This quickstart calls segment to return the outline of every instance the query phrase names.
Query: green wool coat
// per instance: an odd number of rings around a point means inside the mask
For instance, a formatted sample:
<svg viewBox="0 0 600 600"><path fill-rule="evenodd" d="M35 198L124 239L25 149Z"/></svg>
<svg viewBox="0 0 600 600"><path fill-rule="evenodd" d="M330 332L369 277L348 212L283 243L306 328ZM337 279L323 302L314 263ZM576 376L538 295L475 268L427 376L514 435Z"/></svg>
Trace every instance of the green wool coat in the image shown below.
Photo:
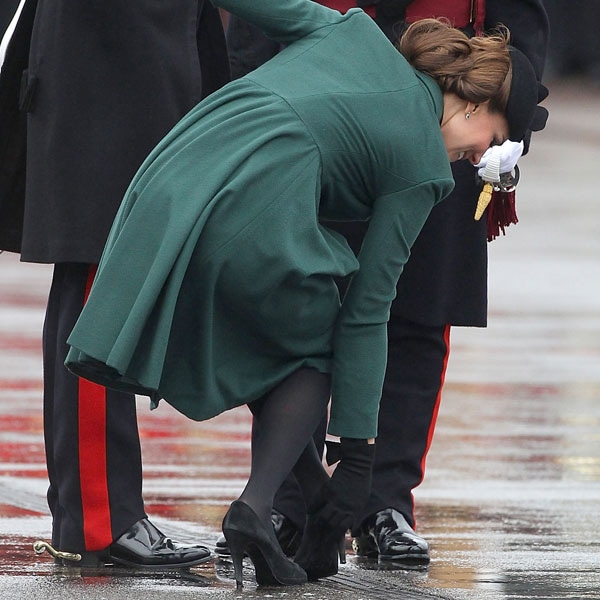
<svg viewBox="0 0 600 600"><path fill-rule="evenodd" d="M164 399L191 419L205 419L260 397L303 365L332 373L331 434L365 439L376 435L378 406L386 364L386 324L397 281L411 248L432 207L450 192L454 183L440 130L443 102L439 86L428 77L414 71L366 14L355 8L344 15L307 0L214 0L217 5L255 24L288 47L259 69L212 94L184 117L147 158L129 187L110 234L90 297L69 340L71 350L66 363L74 372L108 386ZM342 237L319 223L319 218L369 220L368 232L357 260ZM351 275L353 279L341 304L334 278Z"/></svg>

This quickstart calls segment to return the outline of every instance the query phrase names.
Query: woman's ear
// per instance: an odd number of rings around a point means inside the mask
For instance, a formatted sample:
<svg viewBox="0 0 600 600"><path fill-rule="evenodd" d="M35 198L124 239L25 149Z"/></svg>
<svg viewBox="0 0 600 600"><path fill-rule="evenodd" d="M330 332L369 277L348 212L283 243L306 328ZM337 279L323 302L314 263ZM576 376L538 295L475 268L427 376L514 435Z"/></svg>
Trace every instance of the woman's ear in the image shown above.
<svg viewBox="0 0 600 600"><path fill-rule="evenodd" d="M467 105L467 109L466 109L468 113L472 114L476 113L479 109L480 108L480 104L476 104L471 102L468 102Z"/></svg>

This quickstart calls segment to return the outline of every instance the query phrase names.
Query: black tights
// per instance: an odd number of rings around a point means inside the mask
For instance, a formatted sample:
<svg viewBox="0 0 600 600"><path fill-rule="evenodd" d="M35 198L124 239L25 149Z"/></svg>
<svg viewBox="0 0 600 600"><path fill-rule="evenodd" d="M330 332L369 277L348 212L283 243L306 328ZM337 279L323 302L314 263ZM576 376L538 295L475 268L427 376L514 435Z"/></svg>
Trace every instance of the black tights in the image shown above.
<svg viewBox="0 0 600 600"><path fill-rule="evenodd" d="M250 478L239 499L250 506L263 522L270 521L274 495L291 470L297 478L307 503L320 488L329 481L329 477L323 466L312 436L325 414L330 395L330 375L321 373L312 368L302 368L292 374L262 398L248 405L254 416L251 470Z"/></svg>

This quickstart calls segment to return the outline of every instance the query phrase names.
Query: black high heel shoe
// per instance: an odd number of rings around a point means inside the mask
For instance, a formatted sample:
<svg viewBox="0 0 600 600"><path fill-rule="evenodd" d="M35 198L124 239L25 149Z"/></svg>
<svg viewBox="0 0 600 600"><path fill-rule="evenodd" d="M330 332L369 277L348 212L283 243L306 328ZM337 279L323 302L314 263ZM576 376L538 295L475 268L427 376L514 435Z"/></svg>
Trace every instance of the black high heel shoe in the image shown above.
<svg viewBox="0 0 600 600"><path fill-rule="evenodd" d="M301 567L287 558L282 551L271 524L267 527L261 523L252 508L243 502L238 500L232 503L223 521L222 529L230 550L235 574L236 584L238 589L243 586L242 572L242 561L244 554L248 555L254 564L257 584L262 585L296 585L306 583L307 579L307 574Z"/></svg>
<svg viewBox="0 0 600 600"><path fill-rule="evenodd" d="M300 547L293 561L305 570L309 581L314 581L321 578L338 574L338 556L341 563L345 563L345 529L332 529L320 518L309 514L307 520Z"/></svg>

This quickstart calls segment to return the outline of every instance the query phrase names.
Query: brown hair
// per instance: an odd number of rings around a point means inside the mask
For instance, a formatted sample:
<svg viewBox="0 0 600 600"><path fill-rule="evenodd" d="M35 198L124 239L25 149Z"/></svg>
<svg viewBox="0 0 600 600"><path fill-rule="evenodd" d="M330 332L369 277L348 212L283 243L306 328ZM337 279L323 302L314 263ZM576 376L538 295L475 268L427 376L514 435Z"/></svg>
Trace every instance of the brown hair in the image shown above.
<svg viewBox="0 0 600 600"><path fill-rule="evenodd" d="M500 28L491 35L470 38L460 30L454 28L444 19L422 19L410 25L398 43L398 49L414 68L431 76L445 92L453 93L464 100L478 104L490 100L490 111L505 113L512 78L511 63L508 47L509 33L506 28Z"/></svg>

